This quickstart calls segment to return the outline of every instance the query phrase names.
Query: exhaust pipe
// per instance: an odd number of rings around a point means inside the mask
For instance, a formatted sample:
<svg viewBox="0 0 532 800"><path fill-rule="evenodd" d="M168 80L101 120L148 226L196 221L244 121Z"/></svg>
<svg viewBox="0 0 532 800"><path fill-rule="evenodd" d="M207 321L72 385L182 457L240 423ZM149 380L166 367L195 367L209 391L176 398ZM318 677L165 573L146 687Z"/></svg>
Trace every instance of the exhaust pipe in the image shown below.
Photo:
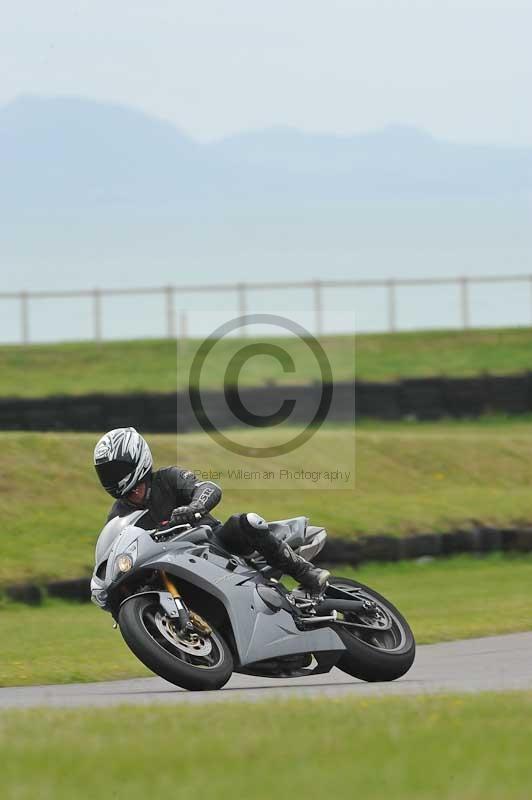
<svg viewBox="0 0 532 800"><path fill-rule="evenodd" d="M316 607L316 613L321 614L330 613L334 611L349 612L353 613L358 612L364 609L366 600L323 599Z"/></svg>

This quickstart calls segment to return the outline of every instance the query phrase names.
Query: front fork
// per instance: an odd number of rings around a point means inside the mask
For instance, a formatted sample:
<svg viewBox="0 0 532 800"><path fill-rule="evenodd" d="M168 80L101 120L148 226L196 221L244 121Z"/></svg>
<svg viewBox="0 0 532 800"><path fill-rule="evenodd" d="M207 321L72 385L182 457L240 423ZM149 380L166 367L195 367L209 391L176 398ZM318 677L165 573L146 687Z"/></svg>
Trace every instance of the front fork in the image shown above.
<svg viewBox="0 0 532 800"><path fill-rule="evenodd" d="M205 635L210 635L213 631L204 619L194 612L187 609L175 584L164 570L160 570L161 578L165 589L171 596L175 604L178 613L179 629L182 631L188 628L194 628Z"/></svg>
<svg viewBox="0 0 532 800"><path fill-rule="evenodd" d="M163 585L167 592L171 595L176 607L178 614L179 630L185 630L190 623L190 619L188 611L181 599L180 594L175 585L164 570L161 570L160 573Z"/></svg>

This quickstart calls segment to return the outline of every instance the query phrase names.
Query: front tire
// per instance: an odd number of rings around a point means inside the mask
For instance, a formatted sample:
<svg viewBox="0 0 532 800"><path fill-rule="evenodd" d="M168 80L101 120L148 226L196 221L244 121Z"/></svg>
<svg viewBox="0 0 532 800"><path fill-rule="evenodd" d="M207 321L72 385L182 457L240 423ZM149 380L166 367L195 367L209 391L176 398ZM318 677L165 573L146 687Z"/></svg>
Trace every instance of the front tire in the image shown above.
<svg viewBox="0 0 532 800"><path fill-rule="evenodd" d="M211 635L192 636L179 634L174 628L170 619L164 612L159 603L156 595L142 595L127 600L121 607L118 617L118 624L122 635L127 645L142 663L159 676L178 686L191 691L214 690L221 688L231 677L233 670L233 658L228 646L222 636L213 628Z"/></svg>
<svg viewBox="0 0 532 800"><path fill-rule="evenodd" d="M338 625L336 629L346 647L346 651L342 656L336 666L346 673L367 682L393 681L404 675L411 667L415 658L415 642L413 634L407 621L395 607L388 600L371 588L361 583L344 578L333 577L329 581L330 585L335 586L356 596L372 600L386 617L390 628L382 631ZM357 621L357 617L346 615L346 621Z"/></svg>

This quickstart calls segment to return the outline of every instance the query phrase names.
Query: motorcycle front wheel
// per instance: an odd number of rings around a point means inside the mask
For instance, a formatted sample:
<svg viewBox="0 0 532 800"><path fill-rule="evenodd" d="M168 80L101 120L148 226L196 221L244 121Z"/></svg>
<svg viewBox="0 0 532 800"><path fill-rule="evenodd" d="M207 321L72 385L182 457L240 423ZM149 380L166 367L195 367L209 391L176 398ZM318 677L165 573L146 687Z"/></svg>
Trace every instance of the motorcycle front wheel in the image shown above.
<svg viewBox="0 0 532 800"><path fill-rule="evenodd" d="M118 624L122 635L127 645L142 663L159 676L172 683L187 690L198 691L220 689L229 679L233 671L233 659L229 647L221 635L214 628L209 635L196 631L179 632L175 627L172 620L161 607L156 595L141 595L125 602L118 615Z"/></svg>
<svg viewBox="0 0 532 800"><path fill-rule="evenodd" d="M393 604L374 590L364 584L344 578L332 577L328 583L350 594L357 599L367 599L376 604L377 616L356 614L345 614L345 621L356 624L352 626L337 624L336 629L346 647L346 651L342 656L336 666L344 672L367 682L392 681L404 675L411 667L415 658L415 640L409 624Z"/></svg>

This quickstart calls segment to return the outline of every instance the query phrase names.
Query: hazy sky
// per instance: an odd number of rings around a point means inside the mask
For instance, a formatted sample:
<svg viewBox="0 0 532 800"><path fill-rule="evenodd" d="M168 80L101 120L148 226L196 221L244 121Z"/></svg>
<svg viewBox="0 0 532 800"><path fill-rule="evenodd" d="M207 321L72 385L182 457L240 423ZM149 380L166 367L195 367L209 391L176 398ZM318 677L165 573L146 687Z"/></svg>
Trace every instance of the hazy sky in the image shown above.
<svg viewBox="0 0 532 800"><path fill-rule="evenodd" d="M79 96L135 107L169 120L196 138L208 140L243 130L279 125L346 135L397 123L419 126L440 137L461 141L532 145L531 58L532 0L443 0L410 2L403 0L193 0L18 0L15 4L4 1L0 21L0 106L22 94ZM529 206L524 197L473 203L448 202L440 207L360 210L337 219L265 220L259 223L221 219L206 230L201 219L187 227L156 221L109 223L20 220L20 224L5 226L0 237L0 261L9 272L1 284L16 289L188 283L199 274L203 280L233 281L260 277L306 279L322 275L360 277L531 272ZM92 335L88 303L32 302L30 331L33 339L74 338ZM531 295L518 285L503 289L474 289L472 324L529 323ZM460 309L455 288L444 293L401 292L399 325L412 327L457 324ZM165 331L160 297L143 303L140 317L137 301L105 301L105 336L155 335ZM378 293L359 302L346 293L328 297L325 324L329 329L348 329L355 308L358 329L381 329L386 323L385 295ZM19 334L19 307L13 300L1 303L0 340L16 340ZM196 301L216 321L218 299L195 296L176 299L176 309L188 309L190 329L206 315L193 314ZM311 314L311 299L286 295L287 308ZM268 311L284 312L276 296Z"/></svg>
<svg viewBox="0 0 532 800"><path fill-rule="evenodd" d="M439 136L466 141L532 144L531 63L532 1L519 0L417 0L319 0L222 0L150 0L21 0L3 4L0 35L0 104L22 93L79 95L131 105L170 120L198 138L208 139L249 128L289 125L308 130L351 133L398 121L423 127Z"/></svg>

